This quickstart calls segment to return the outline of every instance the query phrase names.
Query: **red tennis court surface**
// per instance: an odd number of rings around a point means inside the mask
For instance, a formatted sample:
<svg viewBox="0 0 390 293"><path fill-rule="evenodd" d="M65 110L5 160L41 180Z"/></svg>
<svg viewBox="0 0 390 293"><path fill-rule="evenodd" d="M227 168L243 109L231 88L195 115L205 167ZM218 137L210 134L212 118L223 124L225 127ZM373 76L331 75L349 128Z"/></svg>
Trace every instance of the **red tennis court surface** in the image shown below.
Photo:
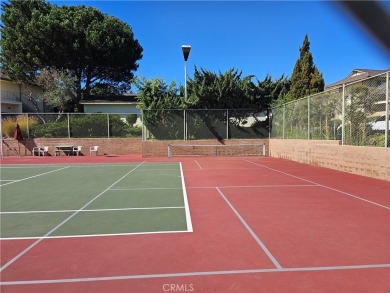
<svg viewBox="0 0 390 293"><path fill-rule="evenodd" d="M198 157L169 160L182 162L193 228L193 232L159 234L39 239L1 240L2 283L1 292L390 292L390 183L378 180L267 157L227 158L210 158ZM139 157L102 157L6 158L3 163L37 164L42 163L104 163L144 161Z"/></svg>

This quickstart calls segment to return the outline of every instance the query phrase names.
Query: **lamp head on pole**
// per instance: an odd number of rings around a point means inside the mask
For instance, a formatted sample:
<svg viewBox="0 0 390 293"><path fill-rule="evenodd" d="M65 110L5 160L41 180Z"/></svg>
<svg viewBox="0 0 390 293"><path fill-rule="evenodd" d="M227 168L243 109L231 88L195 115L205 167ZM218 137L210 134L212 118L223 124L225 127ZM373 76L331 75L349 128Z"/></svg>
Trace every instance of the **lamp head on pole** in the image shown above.
<svg viewBox="0 0 390 293"><path fill-rule="evenodd" d="M185 62L186 60L187 62L190 53L191 47L190 45L182 45L182 50Z"/></svg>

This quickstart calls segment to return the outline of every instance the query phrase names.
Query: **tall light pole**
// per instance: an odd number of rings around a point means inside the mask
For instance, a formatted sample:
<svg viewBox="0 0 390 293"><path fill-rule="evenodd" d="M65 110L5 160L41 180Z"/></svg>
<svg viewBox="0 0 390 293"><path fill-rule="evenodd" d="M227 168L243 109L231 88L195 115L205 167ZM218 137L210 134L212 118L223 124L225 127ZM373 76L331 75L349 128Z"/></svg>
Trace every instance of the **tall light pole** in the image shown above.
<svg viewBox="0 0 390 293"><path fill-rule="evenodd" d="M185 101L187 101L187 61L190 53L191 47L190 45L182 45L182 50L184 58L185 63L184 66L185 85Z"/></svg>

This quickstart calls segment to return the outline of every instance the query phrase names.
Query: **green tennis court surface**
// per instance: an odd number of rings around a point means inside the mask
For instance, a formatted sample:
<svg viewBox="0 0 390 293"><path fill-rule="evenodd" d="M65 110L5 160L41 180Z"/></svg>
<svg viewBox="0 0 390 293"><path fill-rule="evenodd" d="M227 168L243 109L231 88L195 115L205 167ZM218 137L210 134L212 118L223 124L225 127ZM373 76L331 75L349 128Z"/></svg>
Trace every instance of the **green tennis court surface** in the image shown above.
<svg viewBox="0 0 390 293"><path fill-rule="evenodd" d="M25 238L85 236L142 233L181 232L192 231L192 227L185 189L185 185L180 163L136 163L131 164L55 165L9 165L1 167L1 238Z"/></svg>

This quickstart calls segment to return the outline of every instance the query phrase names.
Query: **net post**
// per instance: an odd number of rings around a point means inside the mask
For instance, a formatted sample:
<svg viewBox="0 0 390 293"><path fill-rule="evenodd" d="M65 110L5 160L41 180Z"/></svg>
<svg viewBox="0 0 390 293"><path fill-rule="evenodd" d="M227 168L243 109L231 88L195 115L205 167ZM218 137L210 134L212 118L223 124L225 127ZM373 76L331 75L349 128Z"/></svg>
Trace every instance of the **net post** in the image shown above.
<svg viewBox="0 0 390 293"><path fill-rule="evenodd" d="M169 143L167 149L167 154L168 158L171 158L171 146Z"/></svg>
<svg viewBox="0 0 390 293"><path fill-rule="evenodd" d="M266 145L267 144L263 143L262 148L262 155L265 156L266 156Z"/></svg>

